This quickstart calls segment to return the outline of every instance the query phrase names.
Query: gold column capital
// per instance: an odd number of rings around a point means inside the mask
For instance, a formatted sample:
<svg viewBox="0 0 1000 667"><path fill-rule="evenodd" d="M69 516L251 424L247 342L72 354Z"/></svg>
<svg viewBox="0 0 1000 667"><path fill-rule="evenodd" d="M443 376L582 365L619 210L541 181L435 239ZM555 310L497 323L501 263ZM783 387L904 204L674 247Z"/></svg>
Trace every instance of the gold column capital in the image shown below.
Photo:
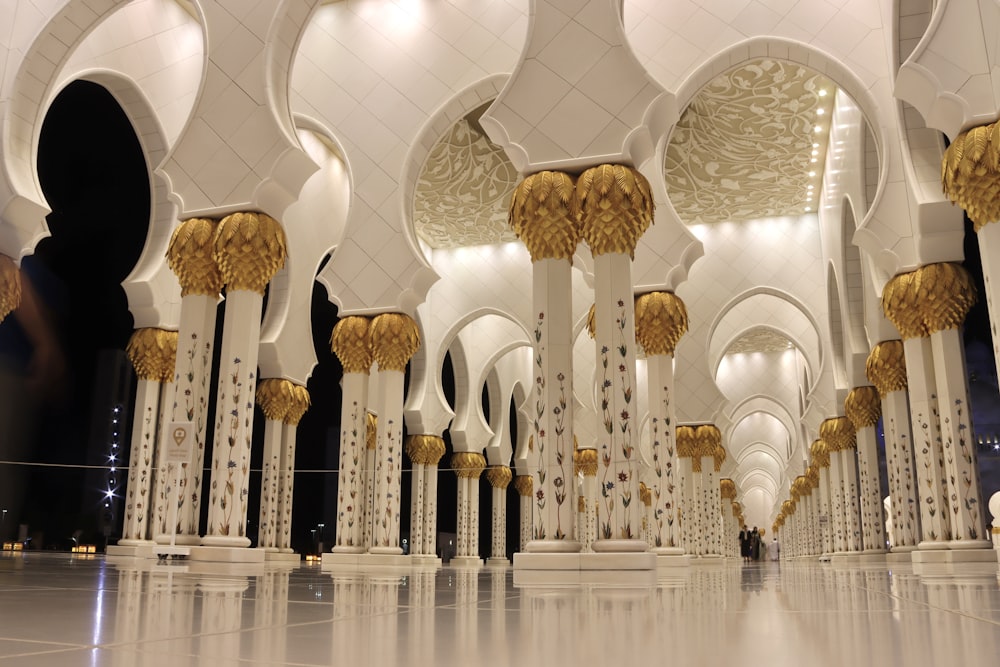
<svg viewBox="0 0 1000 667"><path fill-rule="evenodd" d="M291 382L291 390L292 394L290 404L286 414L283 419L284 424L294 426L298 424L311 405L311 397L306 387Z"/></svg>
<svg viewBox="0 0 1000 667"><path fill-rule="evenodd" d="M256 395L256 401L267 419L273 421L283 421L291 408L293 400L293 383L285 379L279 378L268 378L260 381L257 386Z"/></svg>
<svg viewBox="0 0 1000 667"><path fill-rule="evenodd" d="M830 466L830 449L827 443L822 439L816 439L810 447L810 453L812 457L813 464L821 468L825 468Z"/></svg>
<svg viewBox="0 0 1000 667"><path fill-rule="evenodd" d="M130 338L126 347L126 352L139 378L146 380L165 382L171 382L174 377L178 336L178 332L155 328L141 328L135 330Z"/></svg>
<svg viewBox="0 0 1000 667"><path fill-rule="evenodd" d="M497 466L491 466L486 469L486 477L492 487L500 489L506 489L514 477L511 470L508 466L499 465Z"/></svg>
<svg viewBox="0 0 1000 667"><path fill-rule="evenodd" d="M443 438L435 435L421 434L415 434L407 436L406 445L406 452L413 462L426 465L436 465L446 452L446 448Z"/></svg>
<svg viewBox="0 0 1000 667"><path fill-rule="evenodd" d="M720 494L722 498L730 500L735 500L737 496L737 489L734 481L729 478L722 478L720 481Z"/></svg>
<svg viewBox="0 0 1000 667"><path fill-rule="evenodd" d="M330 340L331 349L337 356L341 363L345 373L359 373L368 374L373 360L371 329L371 322L368 317L360 316L347 316L340 319L332 330Z"/></svg>
<svg viewBox="0 0 1000 667"><path fill-rule="evenodd" d="M928 333L924 321L920 303L921 280L919 270L898 274L888 281L883 290L881 302L884 314L896 327L903 339L926 337Z"/></svg>
<svg viewBox="0 0 1000 667"><path fill-rule="evenodd" d="M531 496L533 492L533 477L530 475L519 475L514 478L514 486L520 496L525 497Z"/></svg>
<svg viewBox="0 0 1000 667"><path fill-rule="evenodd" d="M640 501L647 507L651 506L652 503L651 492L650 490L644 482L640 482L639 489Z"/></svg>
<svg viewBox="0 0 1000 667"><path fill-rule="evenodd" d="M904 348L902 341L898 340L881 341L874 346L866 361L866 376L878 390L880 395L884 397L893 392L907 389L907 379Z"/></svg>
<svg viewBox="0 0 1000 667"><path fill-rule="evenodd" d="M420 345L420 334L416 322L410 317L401 313L384 313L377 316L372 320L370 329L372 344L373 357L378 364L380 370L390 370L405 372L407 364Z"/></svg>
<svg viewBox="0 0 1000 667"><path fill-rule="evenodd" d="M636 297L635 306L636 338L648 355L673 355L677 344L688 329L688 314L683 300L669 292L651 292Z"/></svg>
<svg viewBox="0 0 1000 667"><path fill-rule="evenodd" d="M378 420L377 415L366 411L366 424L365 437L366 449L373 450L377 449L377 436Z"/></svg>
<svg viewBox="0 0 1000 667"><path fill-rule="evenodd" d="M950 262L928 264L920 269L921 295L920 305L925 325L929 333L958 328L962 325L968 312L976 302L977 292L975 285L968 271L958 263Z"/></svg>
<svg viewBox="0 0 1000 667"><path fill-rule="evenodd" d="M214 239L218 228L218 221L205 218L191 218L182 222L173 232L166 252L167 264L177 277L180 284L182 296L197 295L218 297L224 282L215 257Z"/></svg>
<svg viewBox="0 0 1000 667"><path fill-rule="evenodd" d="M214 239L214 257L228 290L252 291L263 294L273 275L284 266L287 254L285 233L279 222L264 213L252 212L237 212L223 218L216 229Z"/></svg>
<svg viewBox="0 0 1000 667"><path fill-rule="evenodd" d="M4 320L8 314L12 312L20 305L22 289L20 270L14 260L5 255L0 255L0 323Z"/></svg>
<svg viewBox="0 0 1000 667"><path fill-rule="evenodd" d="M845 414L856 430L867 427L875 426L881 416L881 404L879 393L874 386L861 386L851 390L845 400Z"/></svg>
<svg viewBox="0 0 1000 667"><path fill-rule="evenodd" d="M579 177L576 186L576 196L580 213L581 231L594 256L606 254L627 254L632 258L639 239L653 221L654 202L649 184L645 177L634 168L616 164L603 164L587 170Z"/></svg>
<svg viewBox="0 0 1000 667"><path fill-rule="evenodd" d="M511 199L508 214L509 225L527 248L533 262L545 259L571 259L581 238L576 205L574 179L564 172L543 171L528 176L515 189Z"/></svg>
<svg viewBox="0 0 1000 667"><path fill-rule="evenodd" d="M452 467L459 478L471 478L478 479L481 473L486 467L485 457L481 453L473 452L460 452L453 454L451 461Z"/></svg>
<svg viewBox="0 0 1000 667"><path fill-rule="evenodd" d="M965 209L977 232L987 224L1000 221L1000 128L1000 123L995 122L990 124L972 128L958 135L942 156L941 175L943 190L950 200Z"/></svg>
<svg viewBox="0 0 1000 667"><path fill-rule="evenodd" d="M820 434L821 438L826 444L830 451L840 451L848 449L852 449L856 447L856 433L850 420L846 417L836 417L824 420L820 426Z"/></svg>
<svg viewBox="0 0 1000 667"><path fill-rule="evenodd" d="M582 472L585 477L597 477L598 457L596 449L578 449L573 452L574 467L574 471Z"/></svg>

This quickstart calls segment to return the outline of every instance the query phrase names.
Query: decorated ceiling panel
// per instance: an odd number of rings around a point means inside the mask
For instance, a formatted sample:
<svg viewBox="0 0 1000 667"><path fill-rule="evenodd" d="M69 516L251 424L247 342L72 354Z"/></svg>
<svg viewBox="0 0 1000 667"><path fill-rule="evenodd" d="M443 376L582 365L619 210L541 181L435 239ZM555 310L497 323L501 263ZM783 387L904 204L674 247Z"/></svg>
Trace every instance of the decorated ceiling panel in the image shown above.
<svg viewBox="0 0 1000 667"><path fill-rule="evenodd" d="M476 113L456 123L446 135L439 140L430 153L418 180L414 205L414 224L418 236L432 248L452 248L503 243L518 240L507 224L507 210L511 194L519 181L518 173L501 149L489 140L476 121Z"/></svg>
<svg viewBox="0 0 1000 667"><path fill-rule="evenodd" d="M835 87L831 80L799 64L761 58L719 75L700 91L682 115L672 135L665 157L665 180L671 203L682 220L688 224L735 221L800 214L814 211L820 186Z"/></svg>

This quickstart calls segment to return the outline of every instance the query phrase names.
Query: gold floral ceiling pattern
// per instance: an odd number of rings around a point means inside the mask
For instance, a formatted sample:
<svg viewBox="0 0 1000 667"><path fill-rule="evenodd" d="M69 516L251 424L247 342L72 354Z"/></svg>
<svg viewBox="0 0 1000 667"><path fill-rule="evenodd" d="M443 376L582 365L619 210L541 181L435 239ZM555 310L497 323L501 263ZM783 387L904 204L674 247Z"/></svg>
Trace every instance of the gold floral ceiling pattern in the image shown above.
<svg viewBox="0 0 1000 667"><path fill-rule="evenodd" d="M818 198L808 201L810 184L819 192L835 88L831 80L798 64L768 59L753 61L716 77L698 93L675 127L665 157L665 181L671 203L682 220L688 224L746 220L806 213Z"/></svg>
<svg viewBox="0 0 1000 667"><path fill-rule="evenodd" d="M759 352L769 352L773 353L787 351L795 346L790 339L781 333L773 329L765 327L754 327L741 334L726 350L726 354L733 354Z"/></svg>
<svg viewBox="0 0 1000 667"><path fill-rule="evenodd" d="M518 240L507 224L507 211L511 194L519 181L518 173L501 149L488 139L476 122L467 118L459 121L431 150L417 183L414 210L415 229L419 237L432 248L451 248L501 243Z"/></svg>

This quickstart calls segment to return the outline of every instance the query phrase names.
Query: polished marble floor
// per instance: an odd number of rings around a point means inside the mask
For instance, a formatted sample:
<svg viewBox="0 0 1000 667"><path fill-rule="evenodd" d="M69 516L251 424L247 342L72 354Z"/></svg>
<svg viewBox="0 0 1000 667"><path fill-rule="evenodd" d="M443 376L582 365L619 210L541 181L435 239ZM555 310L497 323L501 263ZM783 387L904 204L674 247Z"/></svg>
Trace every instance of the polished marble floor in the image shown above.
<svg viewBox="0 0 1000 667"><path fill-rule="evenodd" d="M9 667L48 665L182 666L321 665L407 665L445 667L464 665L612 665L796 665L995 666L1000 663L1000 590L997 565L891 565L809 563L699 564L638 577L596 576L587 583L526 582L509 569L387 569L366 573L324 570L318 565L231 566L202 563L158 565L154 561L30 553L0 556L0 666Z"/></svg>

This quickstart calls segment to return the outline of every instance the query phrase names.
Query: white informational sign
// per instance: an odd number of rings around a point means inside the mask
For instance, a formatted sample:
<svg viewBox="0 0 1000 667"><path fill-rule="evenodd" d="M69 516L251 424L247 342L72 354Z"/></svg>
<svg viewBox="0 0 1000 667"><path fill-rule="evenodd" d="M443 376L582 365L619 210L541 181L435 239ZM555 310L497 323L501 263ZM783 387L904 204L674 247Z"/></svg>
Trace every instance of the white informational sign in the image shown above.
<svg viewBox="0 0 1000 667"><path fill-rule="evenodd" d="M167 431L167 439L165 453L165 461L172 463L185 463L190 460L194 439L194 426L193 422L184 421L186 422L170 422Z"/></svg>

